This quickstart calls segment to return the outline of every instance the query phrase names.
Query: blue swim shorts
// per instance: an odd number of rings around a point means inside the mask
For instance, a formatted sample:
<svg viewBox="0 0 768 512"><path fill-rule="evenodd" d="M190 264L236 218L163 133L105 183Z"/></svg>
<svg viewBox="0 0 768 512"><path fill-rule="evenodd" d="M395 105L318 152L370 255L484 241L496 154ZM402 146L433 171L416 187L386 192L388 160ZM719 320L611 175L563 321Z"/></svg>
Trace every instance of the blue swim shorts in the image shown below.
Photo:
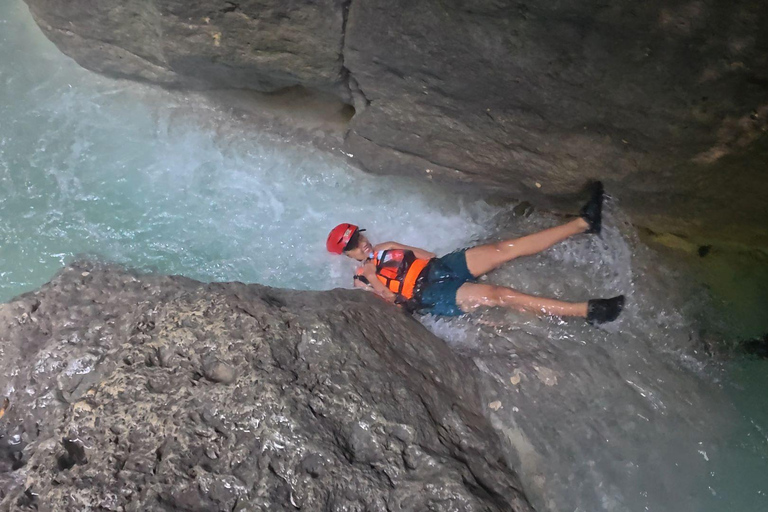
<svg viewBox="0 0 768 512"><path fill-rule="evenodd" d="M421 306L417 312L421 314L430 314L442 316L459 316L465 313L458 306L456 302L456 295L458 290L464 283L477 281L468 269L466 259L466 249L461 249L439 258L434 259L430 262L426 279L421 292Z"/></svg>

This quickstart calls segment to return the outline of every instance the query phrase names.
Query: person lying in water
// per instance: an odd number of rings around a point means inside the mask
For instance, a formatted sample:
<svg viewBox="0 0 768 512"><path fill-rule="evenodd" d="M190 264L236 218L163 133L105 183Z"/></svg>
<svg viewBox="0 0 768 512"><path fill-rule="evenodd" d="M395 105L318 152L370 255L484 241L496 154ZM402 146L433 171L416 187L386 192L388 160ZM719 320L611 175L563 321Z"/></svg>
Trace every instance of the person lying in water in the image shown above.
<svg viewBox="0 0 768 512"><path fill-rule="evenodd" d="M522 237L455 251L439 258L432 252L394 242L386 242L373 246L357 225L343 223L332 229L327 240L327 250L335 254L343 254L363 263L354 276L355 286L369 289L388 301L402 306L410 312L443 316L457 316L474 311L481 307L504 307L544 315L585 318L590 324L610 322L616 319L622 311L625 298L621 295L609 299L598 298L583 302L568 302L524 294L508 287L477 283L479 277L516 258L536 254L572 236L584 233L597 234L601 233L603 192L602 184L598 182L594 185L591 198L580 211L580 217L565 224Z"/></svg>

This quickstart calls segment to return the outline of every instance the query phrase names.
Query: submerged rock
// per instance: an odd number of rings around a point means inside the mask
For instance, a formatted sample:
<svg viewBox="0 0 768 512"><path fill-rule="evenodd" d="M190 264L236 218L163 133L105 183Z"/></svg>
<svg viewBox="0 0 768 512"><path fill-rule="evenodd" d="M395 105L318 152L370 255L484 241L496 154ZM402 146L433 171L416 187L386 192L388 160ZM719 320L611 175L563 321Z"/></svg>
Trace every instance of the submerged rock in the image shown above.
<svg viewBox="0 0 768 512"><path fill-rule="evenodd" d="M766 336L749 340L742 343L742 348L744 352L750 355L764 359L768 359L768 334Z"/></svg>
<svg viewBox="0 0 768 512"><path fill-rule="evenodd" d="M761 0L668 2L573 0L551 3L510 2L482 0L448 2L399 0L193 1L152 0L143 2L26 0L38 24L60 49L86 67L109 75L186 88L242 89L270 93L298 88L334 95L357 110L348 125L343 150L369 171L413 175L453 183L475 185L546 208L574 209L575 193L587 178L602 178L637 223L657 231L697 235L697 244L712 239L738 241L753 246L767 246L765 199L768 189L763 170L768 152L768 39L764 30L768 6ZM301 110L304 95L298 94L294 105ZM296 116L295 110L284 109L284 116Z"/></svg>
<svg viewBox="0 0 768 512"><path fill-rule="evenodd" d="M0 388L10 402L0 420L0 510L250 510L371 510L445 511L531 510L513 471L504 463L498 438L483 415L470 362L458 356L415 321L367 294L351 291L293 292L237 283L207 285L184 278L132 274L121 269L81 262L65 268L50 284L0 307Z"/></svg>

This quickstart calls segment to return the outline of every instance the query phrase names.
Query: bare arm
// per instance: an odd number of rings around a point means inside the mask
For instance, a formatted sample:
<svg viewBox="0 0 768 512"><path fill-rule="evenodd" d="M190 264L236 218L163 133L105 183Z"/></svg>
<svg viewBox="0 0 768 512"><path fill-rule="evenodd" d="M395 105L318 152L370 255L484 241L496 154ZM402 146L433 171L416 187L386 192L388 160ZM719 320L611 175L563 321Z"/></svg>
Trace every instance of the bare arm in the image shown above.
<svg viewBox="0 0 768 512"><path fill-rule="evenodd" d="M362 268L359 274L366 278L368 282L368 288L372 289L372 291L389 302L394 303L397 295L390 290L377 278L376 274L375 267L372 263L368 262Z"/></svg>
<svg viewBox="0 0 768 512"><path fill-rule="evenodd" d="M436 257L436 254L422 249L413 247L390 241L379 244L374 247L374 251L386 250L391 249L396 249L409 250L413 252L415 256L419 259L431 259Z"/></svg>

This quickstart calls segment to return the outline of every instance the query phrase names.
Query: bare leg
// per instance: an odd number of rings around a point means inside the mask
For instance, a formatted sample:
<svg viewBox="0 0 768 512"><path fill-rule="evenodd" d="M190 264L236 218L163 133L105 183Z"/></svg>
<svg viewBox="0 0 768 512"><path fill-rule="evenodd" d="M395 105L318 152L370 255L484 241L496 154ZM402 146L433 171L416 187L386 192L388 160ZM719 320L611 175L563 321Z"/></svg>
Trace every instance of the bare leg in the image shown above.
<svg viewBox="0 0 768 512"><path fill-rule="evenodd" d="M588 223L581 217L565 224L544 230L527 236L479 246L466 250L467 267L473 276L478 277L495 269L504 263L521 256L533 255L547 249L553 245L573 235L585 232L589 227Z"/></svg>
<svg viewBox="0 0 768 512"><path fill-rule="evenodd" d="M499 306L521 311L529 312L540 315L587 317L588 309L588 302L573 303L527 295L506 287L473 283L466 283L459 288L456 298L457 304L462 311L469 313L480 307L492 307Z"/></svg>

